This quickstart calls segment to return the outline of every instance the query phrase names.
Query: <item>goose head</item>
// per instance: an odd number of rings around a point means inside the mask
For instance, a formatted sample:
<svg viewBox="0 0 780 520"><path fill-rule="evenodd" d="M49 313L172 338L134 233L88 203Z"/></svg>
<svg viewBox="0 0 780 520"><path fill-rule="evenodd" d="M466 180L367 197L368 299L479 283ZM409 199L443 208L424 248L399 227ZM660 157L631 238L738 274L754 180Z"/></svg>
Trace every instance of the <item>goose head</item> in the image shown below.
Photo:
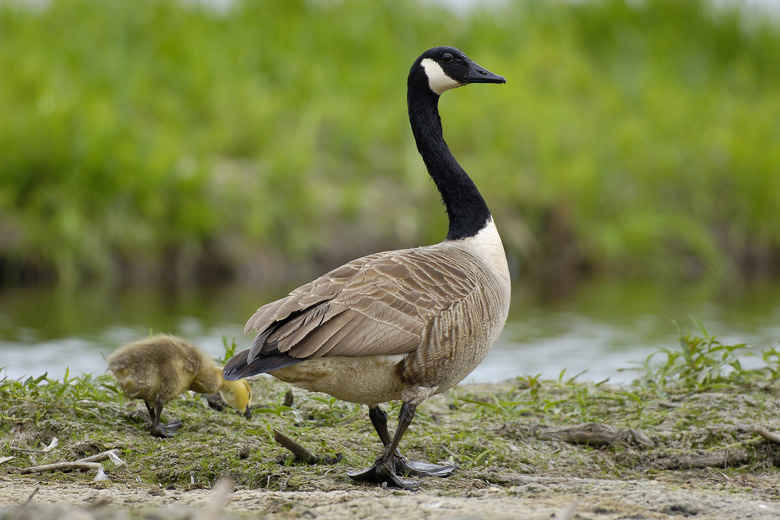
<svg viewBox="0 0 780 520"><path fill-rule="evenodd" d="M410 85L417 80L425 79L430 90L436 95L440 95L447 90L473 83L507 83L504 77L493 73L475 63L461 51L452 47L436 47L424 52L415 62L410 73L409 79Z"/></svg>

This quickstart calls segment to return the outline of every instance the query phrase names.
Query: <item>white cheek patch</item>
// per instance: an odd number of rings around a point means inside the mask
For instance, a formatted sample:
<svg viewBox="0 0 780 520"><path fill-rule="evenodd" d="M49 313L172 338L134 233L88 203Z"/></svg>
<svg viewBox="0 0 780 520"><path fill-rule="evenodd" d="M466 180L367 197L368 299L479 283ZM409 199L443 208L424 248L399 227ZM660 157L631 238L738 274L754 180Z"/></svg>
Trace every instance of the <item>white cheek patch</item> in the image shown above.
<svg viewBox="0 0 780 520"><path fill-rule="evenodd" d="M444 91L461 86L461 84L447 75L440 65L431 59L426 58L421 61L421 64L428 78L430 89L438 95L441 95Z"/></svg>

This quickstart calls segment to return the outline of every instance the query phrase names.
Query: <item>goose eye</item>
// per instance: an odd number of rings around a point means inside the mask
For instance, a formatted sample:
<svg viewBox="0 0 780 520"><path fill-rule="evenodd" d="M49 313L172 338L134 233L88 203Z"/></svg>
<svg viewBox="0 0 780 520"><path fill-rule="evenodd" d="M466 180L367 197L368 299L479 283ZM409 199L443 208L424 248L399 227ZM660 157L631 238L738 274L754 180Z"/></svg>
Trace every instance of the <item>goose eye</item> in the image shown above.
<svg viewBox="0 0 780 520"><path fill-rule="evenodd" d="M441 58L444 63L448 63L452 61L453 59L453 58L452 54L448 53L446 53L442 55L442 58Z"/></svg>

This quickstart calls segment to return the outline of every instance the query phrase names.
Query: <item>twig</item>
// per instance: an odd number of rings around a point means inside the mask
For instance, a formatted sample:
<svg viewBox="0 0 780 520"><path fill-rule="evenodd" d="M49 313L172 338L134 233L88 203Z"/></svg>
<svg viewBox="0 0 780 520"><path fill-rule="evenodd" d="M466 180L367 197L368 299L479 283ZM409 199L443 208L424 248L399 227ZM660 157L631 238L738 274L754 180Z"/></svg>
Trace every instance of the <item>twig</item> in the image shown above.
<svg viewBox="0 0 780 520"><path fill-rule="evenodd" d="M35 473L47 471L55 471L64 469L79 470L97 470L102 469L102 464L95 462L80 462L63 462L44 465L31 467L22 469L20 473L24 474L31 473Z"/></svg>
<svg viewBox="0 0 780 520"><path fill-rule="evenodd" d="M126 463L116 454L116 449L112 449L95 455L79 459L74 462L101 462L110 459L113 464L119 467L124 465Z"/></svg>
<svg viewBox="0 0 780 520"><path fill-rule="evenodd" d="M780 443L780 436L776 433L770 431L763 426L758 425L754 427L754 431L769 441L773 443Z"/></svg>
<svg viewBox="0 0 780 520"><path fill-rule="evenodd" d="M30 504L32 500L35 495L39 490L40 486L38 485L37 484L25 500L20 506L21 507L25 507Z"/></svg>
<svg viewBox="0 0 780 520"><path fill-rule="evenodd" d="M579 444L588 444L594 446L608 445L618 441L617 431L612 427L597 423L587 423L578 425L558 428L549 428L539 432L542 438L559 440L570 443Z"/></svg>
<svg viewBox="0 0 780 520"><path fill-rule="evenodd" d="M11 460L15 458L14 456L7 456L5 457L0 457L0 464L4 463Z"/></svg>
<svg viewBox="0 0 780 520"><path fill-rule="evenodd" d="M319 463L319 457L314 454L304 447L289 437L274 429L274 440L280 444L291 452L292 452L296 459L305 463L312 465Z"/></svg>
<svg viewBox="0 0 780 520"><path fill-rule="evenodd" d="M233 479L226 475L225 477L221 478L214 487L212 493L212 500L200 515L197 516L197 520L218 520L219 518L220 512L226 501L229 494L232 490L233 486Z"/></svg>
<svg viewBox="0 0 780 520"><path fill-rule="evenodd" d="M630 433L631 437L636 443L647 447L651 447L655 446L655 443L641 431L633 428L629 428L628 431Z"/></svg>
<svg viewBox="0 0 780 520"><path fill-rule="evenodd" d="M28 453L47 453L51 451L57 447L59 441L57 437L54 437L48 446L47 446L42 449L32 449L24 448L13 446L9 446L10 449L16 451Z"/></svg>
<svg viewBox="0 0 780 520"><path fill-rule="evenodd" d="M654 461L651 465L656 468L668 470L684 469L705 468L719 468L742 465L747 463L749 459L748 452L742 449L731 450L727 449L718 451L700 453L676 454L672 457L664 458Z"/></svg>
<svg viewBox="0 0 780 520"><path fill-rule="evenodd" d="M95 480L98 481L108 479L100 462L109 459L118 467L125 465L124 461L118 457L115 448L98 454L76 460L72 462L62 462L25 468L21 470L22 474L70 469L87 470L97 470L97 474Z"/></svg>
<svg viewBox="0 0 780 520"><path fill-rule="evenodd" d="M727 482L733 480L728 476L720 471L709 468L710 474L717 478L723 479L722 480Z"/></svg>

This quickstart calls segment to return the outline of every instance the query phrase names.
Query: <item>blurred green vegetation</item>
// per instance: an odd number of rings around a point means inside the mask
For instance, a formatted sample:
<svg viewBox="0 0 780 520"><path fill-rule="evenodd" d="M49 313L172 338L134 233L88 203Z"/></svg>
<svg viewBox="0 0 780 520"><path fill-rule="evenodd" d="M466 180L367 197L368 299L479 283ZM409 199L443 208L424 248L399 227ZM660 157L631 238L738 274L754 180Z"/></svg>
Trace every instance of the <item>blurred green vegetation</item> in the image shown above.
<svg viewBox="0 0 780 520"><path fill-rule="evenodd" d="M89 279L122 280L153 277L240 276L256 265L310 263L322 268L381 247L404 247L435 242L446 234L446 218L413 143L405 112L405 83L409 65L424 49L441 44L457 45L482 65L507 77L507 86L476 86L443 96L441 106L448 142L491 206L513 263L529 274L607 272L622 276L688 276L769 273L780 269L780 24L772 17L751 16L731 7L694 0L551 2L517 1L457 12L421 0L237 1L223 11L205 3L150 0L64 0L27 6L21 1L0 1L0 277L6 283L44 278L70 284Z"/></svg>

